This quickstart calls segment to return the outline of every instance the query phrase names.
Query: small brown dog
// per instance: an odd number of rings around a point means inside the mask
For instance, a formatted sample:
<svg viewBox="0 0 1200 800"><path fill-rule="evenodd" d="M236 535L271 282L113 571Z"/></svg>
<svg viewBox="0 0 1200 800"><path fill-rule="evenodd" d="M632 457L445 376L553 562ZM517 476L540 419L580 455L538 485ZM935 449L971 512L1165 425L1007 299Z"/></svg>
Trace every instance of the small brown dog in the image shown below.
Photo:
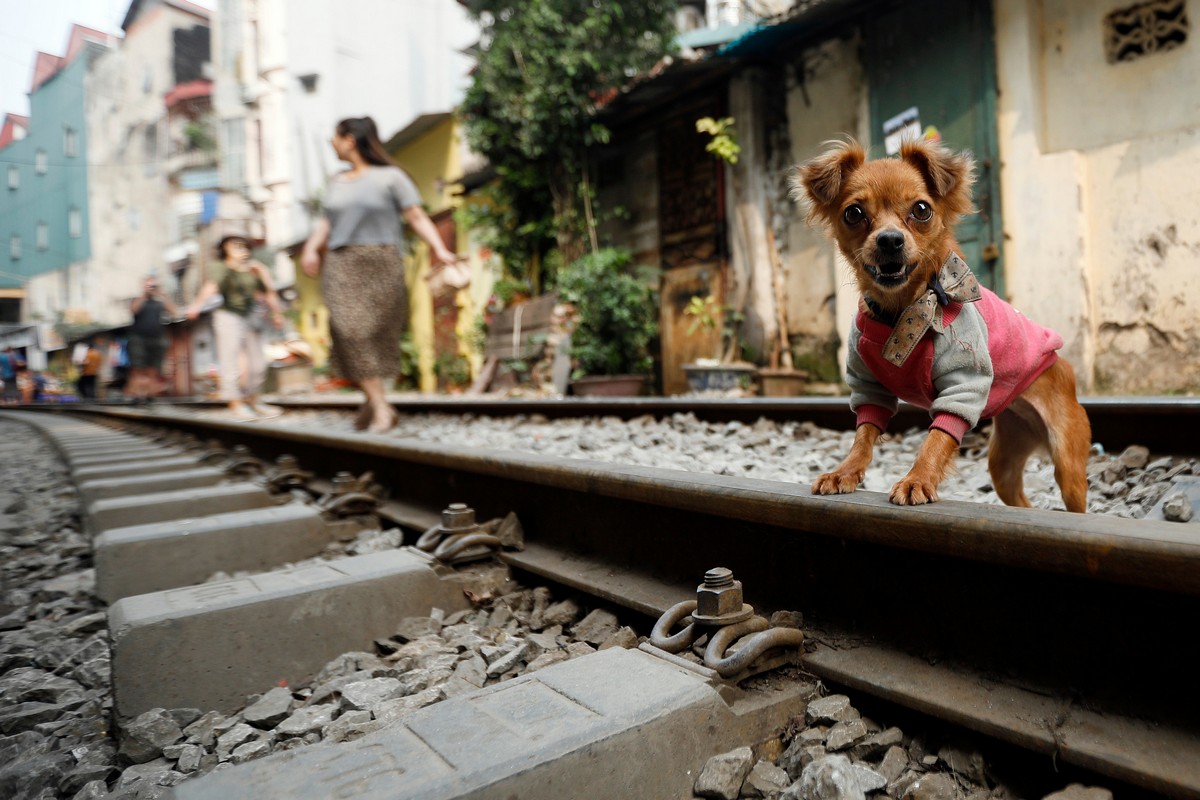
<svg viewBox="0 0 1200 800"><path fill-rule="evenodd" d="M861 483L877 440L897 406L897 397L929 410L934 421L913 466L889 494L893 504L914 505L937 501L937 488L952 468L963 435L983 418L993 418L988 467L998 496L1008 505L1030 507L1023 488L1023 468L1032 452L1047 449L1055 465L1055 477L1069 511L1085 512L1090 424L1077 399L1074 370L1055 353L1063 341L1057 333L1033 323L975 280L951 231L959 216L971 212L972 159L966 154L956 154L932 142L904 142L898 157L867 162L864 149L854 141L835 143L822 155L798 167L792 178L794 194L807 200L810 222L826 225L852 270L860 292L860 307L851 335L846 373L858 426L851 452L835 471L820 476L811 487L816 494L850 493Z"/></svg>

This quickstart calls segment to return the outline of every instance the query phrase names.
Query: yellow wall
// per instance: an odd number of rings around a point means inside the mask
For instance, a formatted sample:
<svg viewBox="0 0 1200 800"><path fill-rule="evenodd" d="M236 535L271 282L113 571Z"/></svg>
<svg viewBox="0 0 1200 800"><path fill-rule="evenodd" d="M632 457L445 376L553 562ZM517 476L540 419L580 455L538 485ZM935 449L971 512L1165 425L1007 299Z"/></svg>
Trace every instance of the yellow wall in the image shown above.
<svg viewBox="0 0 1200 800"><path fill-rule="evenodd" d="M457 121L452 117L438 124L414 140L392 152L392 156L412 177L431 216L460 205L461 199L452 195L455 185L445 181L461 177L461 134ZM410 293L410 328L418 355L421 392L436 391L437 382L434 371L433 324L433 300L424 278L428 273L430 263L428 246L417 239L406 265L406 278ZM468 354L466 342L476 313L469 288L458 292L457 301L459 305L458 332L461 353ZM468 246L468 238L461 229L457 234L457 252L463 252ZM472 256L472 284L476 283L476 257Z"/></svg>
<svg viewBox="0 0 1200 800"><path fill-rule="evenodd" d="M314 366L324 366L328 361L331 342L328 323L328 310L324 304L320 290L319 279L311 278L304 274L299 265L299 256L295 260L295 286L297 293L295 308L298 314L298 331L301 336L312 348Z"/></svg>

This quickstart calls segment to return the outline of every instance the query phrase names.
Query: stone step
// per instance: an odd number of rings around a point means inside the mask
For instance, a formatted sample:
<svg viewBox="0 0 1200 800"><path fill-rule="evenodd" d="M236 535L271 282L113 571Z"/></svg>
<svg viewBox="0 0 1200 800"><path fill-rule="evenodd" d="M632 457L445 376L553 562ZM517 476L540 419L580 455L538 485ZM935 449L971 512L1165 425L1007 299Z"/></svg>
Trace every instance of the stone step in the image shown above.
<svg viewBox="0 0 1200 800"><path fill-rule="evenodd" d="M72 461L83 458L89 458L106 455L119 455L129 453L144 453L168 451L178 451L179 448L165 446L144 440L134 440L126 442L116 442L108 444L75 448L60 448L67 459Z"/></svg>
<svg viewBox="0 0 1200 800"><path fill-rule="evenodd" d="M420 550L403 548L324 563L120 599L109 610L115 712L121 720L151 709L189 707L229 712L241 707L247 696L280 684L304 685L332 658L346 652L368 649L374 639L390 637L404 617L427 616L434 607L450 611L469 607L463 590L472 584L458 574L441 568Z"/></svg>
<svg viewBox="0 0 1200 800"><path fill-rule="evenodd" d="M223 470L210 467L195 467L188 470L168 472L163 474L155 474L99 478L89 480L77 481L77 488L83 502L88 505L98 500L179 490L215 486L228 478Z"/></svg>
<svg viewBox="0 0 1200 800"><path fill-rule="evenodd" d="M87 466L72 470L72 477L78 482L95 479L126 477L131 477L139 475L162 474L195 468L199 465L198 457L190 455L176 456L167 455L113 465Z"/></svg>
<svg viewBox="0 0 1200 800"><path fill-rule="evenodd" d="M206 580L216 572L263 571L318 555L335 538L350 538L362 527L356 522L327 520L316 507L296 502L281 506L255 509L104 530L94 541L97 596L110 604L124 597L192 585Z"/></svg>
<svg viewBox="0 0 1200 800"><path fill-rule="evenodd" d="M691 798L696 775L710 756L753 742L804 711L808 689L798 681L750 692L712 682L709 677L641 651L613 648L564 662L411 712L389 726L350 742L299 747L180 783L167 794L177 800L259 800L265 797L299 800L353 799L426 800L517 798L524 800L557 800L580 797L633 798Z"/></svg>
<svg viewBox="0 0 1200 800"><path fill-rule="evenodd" d="M263 487L248 483L238 483L209 487L205 487L97 500L88 506L85 524L90 532L98 534L110 529L249 509L270 507L278 503Z"/></svg>
<svg viewBox="0 0 1200 800"><path fill-rule="evenodd" d="M122 448L110 451L94 451L75 455L67 454L63 456L73 470L86 467L134 463L152 459L183 456L186 452L178 448L156 447L132 447Z"/></svg>

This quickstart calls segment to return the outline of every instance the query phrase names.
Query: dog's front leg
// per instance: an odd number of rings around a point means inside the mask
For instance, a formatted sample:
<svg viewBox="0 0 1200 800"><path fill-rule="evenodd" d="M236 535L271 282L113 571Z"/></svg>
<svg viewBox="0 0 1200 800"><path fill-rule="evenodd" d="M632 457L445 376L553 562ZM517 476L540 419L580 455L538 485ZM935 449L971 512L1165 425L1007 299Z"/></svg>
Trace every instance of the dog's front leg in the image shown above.
<svg viewBox="0 0 1200 800"><path fill-rule="evenodd" d="M870 423L865 423L857 427L855 439L850 452L834 472L821 474L812 486L813 493L822 495L854 492L862 481L867 467L872 460L874 445L882 430Z"/></svg>
<svg viewBox="0 0 1200 800"><path fill-rule="evenodd" d="M936 428L931 430L925 440L914 464L907 475L893 487L890 494L890 502L902 505L915 505L938 501L937 488L952 468L959 448L958 442L946 432Z"/></svg>

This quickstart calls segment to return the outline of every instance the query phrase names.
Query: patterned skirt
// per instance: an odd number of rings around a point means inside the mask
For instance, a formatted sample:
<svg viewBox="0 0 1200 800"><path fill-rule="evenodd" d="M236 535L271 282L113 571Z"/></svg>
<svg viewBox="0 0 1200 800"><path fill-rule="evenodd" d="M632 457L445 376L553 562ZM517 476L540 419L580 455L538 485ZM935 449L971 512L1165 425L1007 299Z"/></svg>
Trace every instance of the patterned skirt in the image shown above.
<svg viewBox="0 0 1200 800"><path fill-rule="evenodd" d="M368 378L392 379L398 374L400 363L400 341L408 323L408 298L402 258L395 245L350 245L327 253L321 273L321 288L329 314L332 343L332 366L334 373L355 383Z"/></svg>

